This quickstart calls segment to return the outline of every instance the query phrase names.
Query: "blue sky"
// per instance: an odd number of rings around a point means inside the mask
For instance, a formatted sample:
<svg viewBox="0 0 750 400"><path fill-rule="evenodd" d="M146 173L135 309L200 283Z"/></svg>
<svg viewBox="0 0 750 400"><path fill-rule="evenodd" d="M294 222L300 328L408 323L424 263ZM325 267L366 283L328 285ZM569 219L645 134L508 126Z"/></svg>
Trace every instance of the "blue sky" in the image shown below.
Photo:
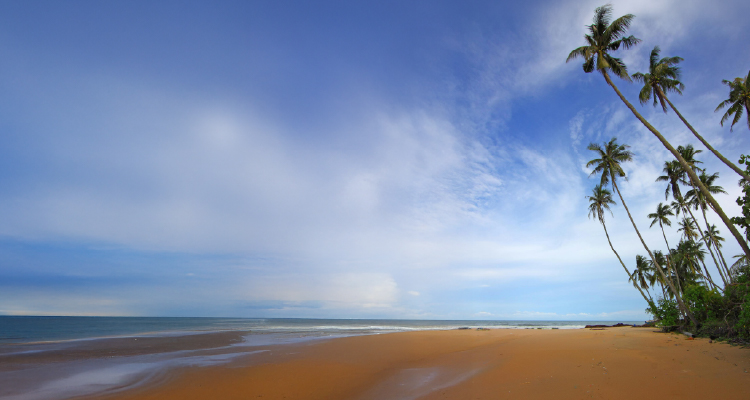
<svg viewBox="0 0 750 400"><path fill-rule="evenodd" d="M644 319L645 302L627 281L598 224L587 218L585 197L597 180L588 178L586 145L616 136L637 154L621 189L649 245L663 248L661 234L645 218L663 198L664 185L654 181L668 155L620 102L599 74L583 74L579 62L564 63L569 51L580 45L598 2L291 2L75 2L4 2L0 7L0 169L0 314L487 319ZM660 44L663 55L682 55L685 95L673 101L701 133L730 159L736 160L749 144L747 127L722 128L713 108L729 94L721 80L746 75L750 67L748 5L745 1L614 1L615 15L636 14L631 31L644 43L621 54L631 73L646 70L649 50ZM621 207L607 221L614 245L630 266L644 252ZM698 144L673 115L638 106L673 144ZM718 198L729 215L738 215L736 177L707 154L700 155L708 170L721 172L721 183L730 194ZM629 100L636 101L638 85L619 83ZM726 254L740 253L727 231ZM675 243L679 235L672 229L666 233Z"/></svg>

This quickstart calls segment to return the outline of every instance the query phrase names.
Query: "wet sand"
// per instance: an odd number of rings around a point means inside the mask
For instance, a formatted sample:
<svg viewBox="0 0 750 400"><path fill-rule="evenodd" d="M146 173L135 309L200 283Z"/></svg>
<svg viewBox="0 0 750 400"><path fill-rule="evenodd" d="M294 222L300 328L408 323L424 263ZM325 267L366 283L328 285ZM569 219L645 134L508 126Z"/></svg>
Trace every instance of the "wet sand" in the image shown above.
<svg viewBox="0 0 750 400"><path fill-rule="evenodd" d="M625 328L598 330L468 330L408 332L343 338L309 343L266 347L268 351L222 366L180 369L152 384L95 398L125 400L188 399L430 399L527 399L536 398L579 399L583 398L622 399L635 397L701 399L748 399L750 393L750 350L701 339L689 340L684 335L658 333L652 328Z"/></svg>
<svg viewBox="0 0 750 400"><path fill-rule="evenodd" d="M174 336L146 336L81 340L65 342L41 343L10 345L0 347L0 371L18 369L28 365L33 365L95 359L100 358L123 357L173 352L177 351L206 350L225 347L234 344L241 343L246 332L240 331L216 332Z"/></svg>

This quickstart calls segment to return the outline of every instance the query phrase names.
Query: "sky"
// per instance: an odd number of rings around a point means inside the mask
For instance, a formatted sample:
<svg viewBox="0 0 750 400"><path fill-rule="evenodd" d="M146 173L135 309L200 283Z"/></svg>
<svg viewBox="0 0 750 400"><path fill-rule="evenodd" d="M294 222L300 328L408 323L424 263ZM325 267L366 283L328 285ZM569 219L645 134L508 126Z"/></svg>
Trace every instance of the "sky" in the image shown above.
<svg viewBox="0 0 750 400"><path fill-rule="evenodd" d="M669 154L629 112L598 73L584 74L580 59L566 64L567 53L579 46L599 2L583 1L317 1L248 1L70 1L2 2L0 11L0 315L87 315L547 320L647 320L646 303L631 284L608 245L600 223L587 218L587 196L598 181L584 165L595 156L585 147L616 137L636 154L621 191L649 247L665 249L661 232L646 217L664 198L665 184L654 182ZM721 153L735 161L750 148L750 135L743 121L732 133L713 109L729 95L721 80L747 75L750 67L748 1L707 1L613 1L614 15L635 14L630 32L644 41L633 49L616 52L632 72L647 72L650 49L659 44L663 56L681 55L685 95L671 97L681 112ZM672 113L637 104L638 84L616 81L625 95L674 144L701 146ZM646 254L618 201L606 223L614 246L632 269L636 254ZM698 157L729 194L716 197L728 215L739 215L737 176L706 151ZM708 215L726 238L725 255L739 254L739 247L717 217ZM671 244L680 240L675 227L665 230Z"/></svg>

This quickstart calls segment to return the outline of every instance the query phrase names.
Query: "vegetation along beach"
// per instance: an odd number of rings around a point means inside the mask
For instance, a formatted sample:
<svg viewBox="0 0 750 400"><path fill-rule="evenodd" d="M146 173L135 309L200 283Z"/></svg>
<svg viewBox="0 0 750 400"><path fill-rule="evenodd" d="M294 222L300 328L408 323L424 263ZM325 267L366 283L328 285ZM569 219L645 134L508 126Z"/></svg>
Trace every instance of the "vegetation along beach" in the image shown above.
<svg viewBox="0 0 750 400"><path fill-rule="evenodd" d="M60 2L0 3L0 263L0 400L318 399L323 400L512 399L750 399L750 21L750 1L735 0L579 2L441 1L419 2L252 1Z"/></svg>

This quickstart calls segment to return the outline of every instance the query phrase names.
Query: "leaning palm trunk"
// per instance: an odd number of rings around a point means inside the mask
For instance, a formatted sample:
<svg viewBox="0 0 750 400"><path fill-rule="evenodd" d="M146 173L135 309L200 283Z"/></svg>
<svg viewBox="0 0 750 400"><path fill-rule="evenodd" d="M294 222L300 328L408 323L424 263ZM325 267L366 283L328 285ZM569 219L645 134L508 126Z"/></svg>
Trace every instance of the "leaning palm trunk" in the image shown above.
<svg viewBox="0 0 750 400"><path fill-rule="evenodd" d="M671 102L661 89L659 89L661 95L667 102L675 113L702 144L724 163L734 171L747 180L750 181L750 176L745 172L725 157L711 146L687 121L679 112L676 108Z"/></svg>
<svg viewBox="0 0 750 400"><path fill-rule="evenodd" d="M699 259L700 262L703 267L703 271L705 271L705 276L710 285L717 289L721 291L723 291L712 279L709 273L705 262L703 259ZM720 275L726 286L726 282L722 273L720 269L719 268Z"/></svg>
<svg viewBox="0 0 750 400"><path fill-rule="evenodd" d="M659 224L662 231L665 242L667 246L667 253L665 257L667 264L667 271L674 270L675 274L676 278L677 277L676 281L678 282L678 291L679 289L682 293L682 289L679 284L679 276L677 272L677 269L672 266L670 259L670 246L666 237L661 221L660 220Z"/></svg>
<svg viewBox="0 0 750 400"><path fill-rule="evenodd" d="M714 246L719 256L719 259L722 263L726 276L729 276L729 269L727 263L719 246L718 242L714 242Z"/></svg>
<svg viewBox="0 0 750 400"><path fill-rule="evenodd" d="M704 236L702 232L701 232L701 236L702 236L711 255L724 282L725 288L728 283L723 273L721 263L717 261L713 251L712 246L710 246L709 240ZM702 215L706 226L706 231L710 230L710 226L707 220L705 207L701 206ZM699 231L701 231L700 225L699 225Z"/></svg>
<svg viewBox="0 0 750 400"><path fill-rule="evenodd" d="M712 237L711 236L709 242L713 244L716 251L723 266L724 270L723 272L727 278L727 282L731 280L729 278L730 274L729 268L725 259L720 249L720 246L717 240ZM704 221L706 222L707 230L709 229L709 225L706 216L706 211L704 207L703 212ZM719 269L721 273L721 268L719 268Z"/></svg>
<svg viewBox="0 0 750 400"><path fill-rule="evenodd" d="M719 265L714 255L709 246L708 241L702 231L701 227L691 210L689 206L683 208L690 214L691 218L696 225L698 232L707 248L708 248L714 262L717 266L717 269L721 270L720 269ZM712 282L713 282L707 269L706 270L706 278ZM720 271L721 276L725 286L728 284L724 276Z"/></svg>
<svg viewBox="0 0 750 400"><path fill-rule="evenodd" d="M676 300L680 309L691 321L697 327L697 322L683 302L680 294L673 284L667 279L662 268L659 264L651 251L645 243L620 192L613 175L612 180L612 184L614 189L617 193L625 210L643 246L647 251L657 270L662 275L672 291L675 295Z"/></svg>
<svg viewBox="0 0 750 400"><path fill-rule="evenodd" d="M619 261L624 269L629 278L631 275L621 258L617 252L614 248L612 244L605 224L603 220L600 221L603 227L609 244L612 250L617 257ZM635 286L650 306L654 303L648 298L646 296L639 286L637 284L633 286Z"/></svg>
<svg viewBox="0 0 750 400"><path fill-rule="evenodd" d="M667 270L670 274L670 278L672 278L672 272L674 276L673 282L670 281L671 283L676 285L678 291L679 291L680 295L684 294L683 290L681 286L681 279L677 268L670 263ZM679 307L679 311L684 319L685 314L685 310ZM679 303L680 301L676 295L675 300ZM684 308L687 309L687 307Z"/></svg>
<svg viewBox="0 0 750 400"><path fill-rule="evenodd" d="M606 70L601 70L602 74L609 85L614 89L616 93L625 104L642 124L657 137L657 138L672 154L679 162L683 169L687 172L691 179L704 195L708 201L715 210L740 245L746 255L750 258L750 249L742 236L723 211L717 202L700 181L697 176L684 159L666 139L646 120L624 96L610 78Z"/></svg>

